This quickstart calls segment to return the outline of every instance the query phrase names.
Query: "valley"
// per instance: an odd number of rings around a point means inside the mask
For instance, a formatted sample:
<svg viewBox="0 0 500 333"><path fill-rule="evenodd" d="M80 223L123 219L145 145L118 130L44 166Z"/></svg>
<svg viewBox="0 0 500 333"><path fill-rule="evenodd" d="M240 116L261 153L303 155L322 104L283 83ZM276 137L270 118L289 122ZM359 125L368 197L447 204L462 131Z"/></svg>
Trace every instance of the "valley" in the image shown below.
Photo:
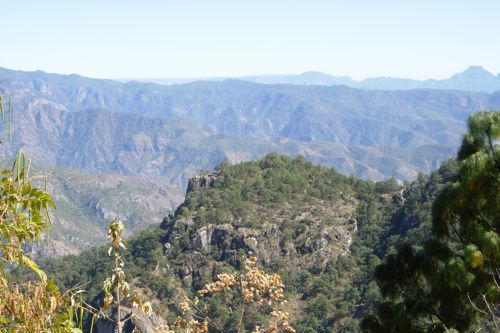
<svg viewBox="0 0 500 333"><path fill-rule="evenodd" d="M271 85L235 80L200 82L169 86L148 83L90 79L76 75L60 75L41 72L25 72L0 69L0 92L13 97L12 132L14 140L0 146L3 157L13 156L21 147L37 166L48 170L50 187L60 209L56 211L50 246L46 244L32 251L38 255L59 255L77 252L105 241L105 223L114 217L123 218L130 233L157 222L170 210L175 209L182 200L189 177L211 169L221 162L237 163L261 158L270 152L304 157L311 162L335 168L340 173L375 180L393 177L401 181L415 179L419 172L428 173L438 168L442 162L455 154L469 113L481 109L500 108L500 93L492 93L437 90L414 90L402 91L362 90L339 86L301 86L277 84ZM74 231L86 230L75 239ZM2 131L8 131L8 126L4 121Z"/></svg>

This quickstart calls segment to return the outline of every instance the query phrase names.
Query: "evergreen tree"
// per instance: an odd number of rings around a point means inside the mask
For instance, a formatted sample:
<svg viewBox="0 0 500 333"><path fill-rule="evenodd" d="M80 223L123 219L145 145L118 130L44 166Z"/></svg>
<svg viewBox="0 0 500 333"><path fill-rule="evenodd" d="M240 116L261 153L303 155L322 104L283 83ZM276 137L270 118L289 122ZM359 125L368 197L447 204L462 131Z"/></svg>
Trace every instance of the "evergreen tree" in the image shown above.
<svg viewBox="0 0 500 333"><path fill-rule="evenodd" d="M388 302L379 305L377 315L366 317L362 324L363 330L367 332L440 332L468 331L480 326L499 329L500 301L500 195L500 149L498 143L500 136L500 112L482 111L472 115L469 120L469 133L465 135L461 148L458 154L459 170L457 175L440 193L433 204L432 217L432 237L422 246L403 245L395 254L389 255L377 269L375 275L381 291Z"/></svg>

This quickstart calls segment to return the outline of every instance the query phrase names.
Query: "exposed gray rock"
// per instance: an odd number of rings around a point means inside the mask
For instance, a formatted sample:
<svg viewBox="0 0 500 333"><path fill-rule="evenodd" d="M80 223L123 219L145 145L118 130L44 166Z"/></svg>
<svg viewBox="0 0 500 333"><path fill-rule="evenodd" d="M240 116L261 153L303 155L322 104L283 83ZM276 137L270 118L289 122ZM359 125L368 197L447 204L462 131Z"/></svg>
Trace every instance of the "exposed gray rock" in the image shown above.
<svg viewBox="0 0 500 333"><path fill-rule="evenodd" d="M200 175L192 177L188 180L188 184L187 188L186 193L189 193L199 188L210 187L214 185L215 181L219 175L218 173L210 173L208 174Z"/></svg>
<svg viewBox="0 0 500 333"><path fill-rule="evenodd" d="M124 307L122 309L122 318L129 318L132 310L133 316L130 319L126 321L123 327L123 333L156 333L154 328L164 325L165 321L160 317L154 313L151 313L149 316L141 311L135 310L137 309L131 310L130 308ZM94 333L116 333L117 328L115 324L110 320L101 318L96 321L94 329Z"/></svg>
<svg viewBox="0 0 500 333"><path fill-rule="evenodd" d="M202 250L206 252L210 251L210 246L212 242L212 237L215 226L211 224L210 225L204 226L198 229L197 229L196 233L194 237L191 241L192 247L196 250Z"/></svg>

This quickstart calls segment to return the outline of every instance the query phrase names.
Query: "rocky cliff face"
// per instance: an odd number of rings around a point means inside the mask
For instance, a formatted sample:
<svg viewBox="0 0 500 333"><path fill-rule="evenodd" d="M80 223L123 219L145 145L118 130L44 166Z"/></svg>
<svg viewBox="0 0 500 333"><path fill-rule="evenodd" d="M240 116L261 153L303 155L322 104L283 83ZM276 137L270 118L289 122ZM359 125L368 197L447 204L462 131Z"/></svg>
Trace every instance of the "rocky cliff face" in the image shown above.
<svg viewBox="0 0 500 333"><path fill-rule="evenodd" d="M321 272L326 265L341 256L349 255L353 237L357 229L357 222L354 216L358 201L348 190L342 190L338 183L325 191L330 194L307 194L316 179L312 173L307 176L309 185L295 188L294 200L273 204L261 202L260 196L264 194L254 189L248 189L253 194L239 202L229 202L233 199L216 199L220 192L230 192L238 183L247 185L263 176L258 172L249 178L229 181L233 169L229 168L229 175L224 171L192 177L189 181L185 201L177 210L175 216L166 217L161 224L161 228L166 232L163 240L164 252L168 263L182 258L184 264L179 273L180 278L195 281L209 274L223 263L237 265L243 254L256 256L267 266L273 266L278 261L286 262L286 266ZM267 172L266 166L261 162L261 172ZM270 156L263 161L271 161L276 157ZM219 205L227 207L222 212ZM246 208L235 208L241 205Z"/></svg>
<svg viewBox="0 0 500 333"><path fill-rule="evenodd" d="M216 178L222 174L219 173L211 173L203 175L195 176L189 178L187 187L186 194L187 195L195 190L207 187L211 187L215 184Z"/></svg>
<svg viewBox="0 0 500 333"><path fill-rule="evenodd" d="M170 221L166 220L162 225L168 231L165 241L165 245L167 258L173 258L181 253L196 256L198 252L211 257L216 261L235 262L242 252L258 256L265 264L270 264L278 257L285 260L292 266L307 268L315 267L320 270L324 268L328 262L340 256L349 254L353 234L356 230L356 220L352 218L357 202L352 198L346 198L333 203L317 200L312 206L289 213L288 207L265 212L264 222L256 228L240 227L237 220L232 223L197 225L196 213L189 217L176 218ZM291 238L283 227L284 223L297 226ZM203 267L196 267L196 269L186 268L185 276L199 274L198 270ZM188 239L187 246L182 247L179 240ZM258 209L255 214L259 215ZM182 251L176 250L182 248Z"/></svg>

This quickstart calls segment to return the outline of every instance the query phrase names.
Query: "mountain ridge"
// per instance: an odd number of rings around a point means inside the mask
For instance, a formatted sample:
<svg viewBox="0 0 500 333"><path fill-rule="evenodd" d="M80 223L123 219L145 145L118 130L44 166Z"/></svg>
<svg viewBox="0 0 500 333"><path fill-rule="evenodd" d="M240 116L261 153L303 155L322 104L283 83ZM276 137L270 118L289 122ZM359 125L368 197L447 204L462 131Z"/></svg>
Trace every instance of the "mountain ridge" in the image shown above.
<svg viewBox="0 0 500 333"><path fill-rule="evenodd" d="M38 165L58 165L90 172L107 172L163 179L174 185L184 187L189 177L203 169L209 170L221 161L237 162L259 158L272 151L284 153L294 156L301 155L316 163L333 166L343 173L374 179L393 177L400 179L414 179L419 172L429 172L438 167L441 162L454 154L465 128L465 121L470 113L478 110L500 108L500 93L464 92L453 90L411 90L399 91L363 90L342 86L315 86L267 85L238 80L215 82L195 82L183 85L169 86L136 82L122 83L110 80L95 80L76 75L54 75L41 72L25 72L2 69L0 73L0 91L13 97L14 112L12 120L14 143L0 147L4 155L11 156L22 146Z"/></svg>
<svg viewBox="0 0 500 333"><path fill-rule="evenodd" d="M266 84L318 85L327 86L342 85L353 88L371 90L401 90L424 89L454 90L484 92L494 92L500 90L500 73L495 75L478 65L472 65L461 72L456 73L447 78L437 79L430 78L421 80L386 76L369 77L361 80L355 80L348 76L336 76L313 70L303 72L299 74L276 74L224 77L170 78L127 78L123 79L93 78L91 79L104 82L120 82L133 84L137 82L165 85L182 85L199 81L204 82L234 80ZM33 71L11 70L0 66L0 76L8 72L15 72L20 76L30 74L44 76L53 76L61 78L70 77L76 81L90 78L77 74L59 74L47 72L40 70Z"/></svg>
<svg viewBox="0 0 500 333"><path fill-rule="evenodd" d="M307 71L299 74L265 75L256 75L236 77L190 78L152 78L118 79L123 82L134 81L148 82L167 85L180 84L184 84L196 81L221 81L229 79L234 79L265 84L320 85L325 86L342 85L354 88L372 90L395 90L428 89L459 90L465 91L488 92L494 92L500 90L500 73L495 75L485 69L481 66L470 66L462 72L453 74L449 78L441 79L428 79L422 80L383 76L370 77L362 80L355 80L347 76L336 76L316 71Z"/></svg>

